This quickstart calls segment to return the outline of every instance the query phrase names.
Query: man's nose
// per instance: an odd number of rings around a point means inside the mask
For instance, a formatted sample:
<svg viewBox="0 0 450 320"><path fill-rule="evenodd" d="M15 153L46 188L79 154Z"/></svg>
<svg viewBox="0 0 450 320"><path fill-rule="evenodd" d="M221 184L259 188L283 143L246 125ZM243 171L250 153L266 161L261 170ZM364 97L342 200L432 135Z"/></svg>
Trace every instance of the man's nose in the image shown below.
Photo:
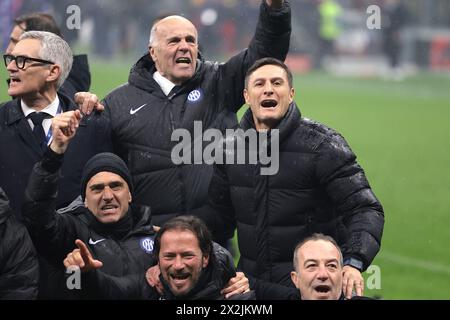
<svg viewBox="0 0 450 320"><path fill-rule="evenodd" d="M320 266L318 270L317 277L318 279L323 281L328 279L329 277L328 271L326 267L324 266Z"/></svg>
<svg viewBox="0 0 450 320"><path fill-rule="evenodd" d="M103 191L102 195L102 199L106 201L109 200L111 200L113 197L114 196L112 191L110 187L108 186L106 186Z"/></svg>
<svg viewBox="0 0 450 320"><path fill-rule="evenodd" d="M272 95L273 93L273 86L271 82L269 81L267 81L264 87L264 94L267 95Z"/></svg>
<svg viewBox="0 0 450 320"><path fill-rule="evenodd" d="M189 50L189 46L187 41L184 39L182 39L179 43L179 50L183 51L185 52Z"/></svg>
<svg viewBox="0 0 450 320"><path fill-rule="evenodd" d="M9 64L8 63L6 67L7 71L16 71L18 70L15 60L11 60Z"/></svg>
<svg viewBox="0 0 450 320"><path fill-rule="evenodd" d="M177 256L176 258L175 256L174 266L173 264L174 269L179 270L184 268L183 258L181 256Z"/></svg>

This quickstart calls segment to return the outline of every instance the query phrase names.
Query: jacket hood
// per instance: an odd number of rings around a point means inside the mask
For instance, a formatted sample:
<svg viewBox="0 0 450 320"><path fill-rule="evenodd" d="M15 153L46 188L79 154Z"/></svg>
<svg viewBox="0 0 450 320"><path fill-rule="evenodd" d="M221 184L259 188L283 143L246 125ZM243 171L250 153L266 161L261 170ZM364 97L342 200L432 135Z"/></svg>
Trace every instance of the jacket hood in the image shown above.
<svg viewBox="0 0 450 320"><path fill-rule="evenodd" d="M300 122L301 114L299 109L295 102L292 102L289 106L287 111L285 115L275 128L271 129L278 129L280 134L280 141L284 141L291 133L295 129L297 128ZM255 129L254 119L253 118L253 114L250 108L248 108L243 117L240 123L240 127L244 130Z"/></svg>
<svg viewBox="0 0 450 320"><path fill-rule="evenodd" d="M84 91L89 91L90 86L91 82L91 76L88 62L88 58L86 54L76 55L73 58L73 63L68 78L71 78L74 88L77 92Z"/></svg>
<svg viewBox="0 0 450 320"><path fill-rule="evenodd" d="M132 218L128 220L124 218L117 222L117 225L109 225L109 226L99 222L90 211L85 207L80 196L67 207L58 210L58 213L62 214L67 213L77 215L95 230L96 232L110 234L118 234L120 239L141 233L144 234L154 234L150 207L141 205L136 205L134 204L130 205L130 210L126 218ZM126 231L122 230L125 228L130 229ZM116 228L117 226L117 230L113 230Z"/></svg>
<svg viewBox="0 0 450 320"><path fill-rule="evenodd" d="M7 197L2 188L0 188L0 224L1 224L8 219L12 212L12 209L10 208L9 201Z"/></svg>
<svg viewBox="0 0 450 320"><path fill-rule="evenodd" d="M74 93L80 92L89 91L91 83L91 76L89 68L88 59L86 54L81 55L77 55L73 56L73 62L72 67L69 73L67 78L57 92L62 92L73 99Z"/></svg>

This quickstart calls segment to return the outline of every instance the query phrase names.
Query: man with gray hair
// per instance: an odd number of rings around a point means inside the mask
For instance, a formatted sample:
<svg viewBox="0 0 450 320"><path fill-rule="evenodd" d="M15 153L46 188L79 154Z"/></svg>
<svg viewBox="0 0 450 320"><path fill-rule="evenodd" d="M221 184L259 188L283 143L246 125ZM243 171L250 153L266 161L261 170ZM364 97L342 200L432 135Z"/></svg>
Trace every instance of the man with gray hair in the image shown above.
<svg viewBox="0 0 450 320"><path fill-rule="evenodd" d="M4 189L10 200L11 206L20 220L20 210L28 177L34 164L42 158L52 140L51 119L58 114L77 109L70 99L57 91L67 77L72 66L73 56L69 45L61 38L53 33L41 31L29 31L21 35L17 44L11 52L3 57L10 81L8 94L16 98L0 105L0 145L2 149L0 153L0 180ZM101 140L107 127L103 127L99 116L95 115L81 122L81 129L67 155L67 161L60 184L57 202L57 208L65 206L71 202L79 193L79 184L83 164L93 155L102 151L109 151L108 144L104 146L105 141Z"/></svg>
<svg viewBox="0 0 450 320"><path fill-rule="evenodd" d="M6 68L10 79L8 95L16 97L12 100L0 105L0 179L2 187L9 198L11 207L18 220L22 222L21 208L24 201L24 195L27 181L35 163L41 160L45 153L51 153L48 147L53 139L53 133L51 127L52 118L58 115L66 117L77 108L71 99L57 91L64 82L71 68L73 59L70 47L63 39L52 33L41 31L30 31L21 35L17 44L10 53L3 56ZM102 119L98 114L94 114L89 117L84 117L79 125L79 129L72 143L66 152L66 158L59 181L56 202L56 208L61 208L66 206L80 194L79 189L82 169L87 160L97 153L110 150L109 143L104 137L108 135L108 128ZM59 282L49 279L55 274L43 259L40 259L41 279L39 290L40 298L56 298L55 294L59 289L47 287Z"/></svg>
<svg viewBox="0 0 450 320"><path fill-rule="evenodd" d="M52 15L44 12L32 12L20 16L13 20L14 26L10 35L10 40L6 49L5 53L10 54L19 40L22 34L28 31L46 31L57 35L63 38L61 31ZM58 91L73 99L76 92L89 90L91 81L91 77L88 62L88 58L86 54L73 55L73 63L68 76ZM10 78L7 82L9 86Z"/></svg>
<svg viewBox="0 0 450 320"><path fill-rule="evenodd" d="M336 242L332 237L319 233L315 233L300 242L295 248L293 262L295 270L291 272L291 280L299 291L302 300L344 300L343 287L343 256L340 248ZM353 297L350 299L369 299L366 297Z"/></svg>

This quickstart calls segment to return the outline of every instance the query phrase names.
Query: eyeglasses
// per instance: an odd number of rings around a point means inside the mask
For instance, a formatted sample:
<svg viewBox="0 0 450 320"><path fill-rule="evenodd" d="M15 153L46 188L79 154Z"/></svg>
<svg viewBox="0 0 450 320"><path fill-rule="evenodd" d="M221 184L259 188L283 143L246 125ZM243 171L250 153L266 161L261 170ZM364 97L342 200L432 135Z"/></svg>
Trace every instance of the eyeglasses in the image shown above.
<svg viewBox="0 0 450 320"><path fill-rule="evenodd" d="M42 64L54 64L56 63L46 60L45 60L23 56L14 56L9 54L5 54L4 56L3 54L4 62L6 67L14 60L18 69L23 69L25 68L25 64L29 61L33 61L38 62ZM34 65L36 64L31 64Z"/></svg>

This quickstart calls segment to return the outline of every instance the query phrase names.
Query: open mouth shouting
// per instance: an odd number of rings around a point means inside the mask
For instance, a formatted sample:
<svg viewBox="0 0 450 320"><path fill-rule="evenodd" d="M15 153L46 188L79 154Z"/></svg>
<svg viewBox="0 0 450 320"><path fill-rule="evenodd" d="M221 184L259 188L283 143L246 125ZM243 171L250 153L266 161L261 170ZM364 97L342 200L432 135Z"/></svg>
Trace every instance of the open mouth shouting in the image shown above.
<svg viewBox="0 0 450 320"><path fill-rule="evenodd" d="M278 104L278 102L276 100L272 99L266 99L261 102L261 106L264 108L275 108Z"/></svg>
<svg viewBox="0 0 450 320"><path fill-rule="evenodd" d="M318 285L313 288L319 298L322 297L322 298L326 298L331 294L332 288L330 285Z"/></svg>
<svg viewBox="0 0 450 320"><path fill-rule="evenodd" d="M10 87L15 85L16 84L21 82L20 78L16 76L10 75L10 79L9 77L10 82L9 83Z"/></svg>
<svg viewBox="0 0 450 320"><path fill-rule="evenodd" d="M170 275L169 275L171 280L174 284L175 286L180 287L184 285L188 280L190 277L190 273L186 272L178 272L176 273L170 273Z"/></svg>
<svg viewBox="0 0 450 320"><path fill-rule="evenodd" d="M188 57L180 57L176 59L176 63L179 64L191 64L192 60Z"/></svg>

